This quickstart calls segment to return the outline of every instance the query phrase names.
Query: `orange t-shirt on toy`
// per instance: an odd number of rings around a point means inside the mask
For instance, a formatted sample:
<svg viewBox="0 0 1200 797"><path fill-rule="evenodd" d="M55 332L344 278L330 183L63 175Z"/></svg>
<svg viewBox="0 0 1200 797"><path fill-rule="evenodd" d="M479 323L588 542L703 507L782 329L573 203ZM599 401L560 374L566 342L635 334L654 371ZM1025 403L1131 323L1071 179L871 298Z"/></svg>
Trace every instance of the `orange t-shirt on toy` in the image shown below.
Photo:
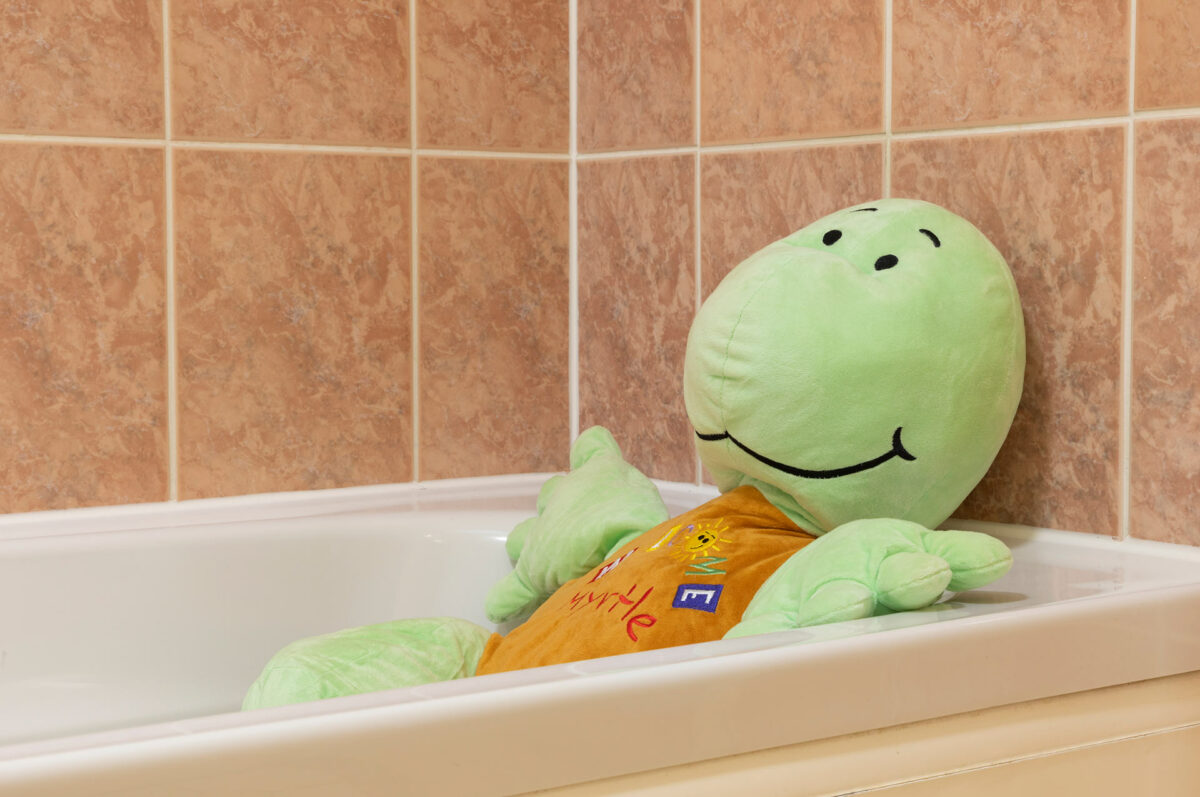
<svg viewBox="0 0 1200 797"><path fill-rule="evenodd" d="M478 675L720 639L738 621L758 589L785 560L816 538L800 529L753 487L740 487L656 527L621 548L606 562L560 588L524 623L502 638L496 633L489 639L476 670Z"/></svg>

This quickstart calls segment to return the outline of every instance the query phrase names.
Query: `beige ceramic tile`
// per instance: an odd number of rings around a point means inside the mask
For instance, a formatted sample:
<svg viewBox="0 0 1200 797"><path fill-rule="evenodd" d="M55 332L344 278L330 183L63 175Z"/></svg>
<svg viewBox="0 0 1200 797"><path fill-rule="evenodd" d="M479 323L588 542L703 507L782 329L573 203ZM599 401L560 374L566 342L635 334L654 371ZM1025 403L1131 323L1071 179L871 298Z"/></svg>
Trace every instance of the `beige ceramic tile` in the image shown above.
<svg viewBox="0 0 1200 797"><path fill-rule="evenodd" d="M957 514L965 517L1109 534L1117 533L1123 178L1123 128L1111 127L1050 132L897 142L893 154L893 194L937 202L973 221L998 247L1013 268L1023 304L1028 351L1024 393L1012 430L992 469Z"/></svg>
<svg viewBox="0 0 1200 797"><path fill-rule="evenodd" d="M454 0L417 0L418 122L418 141L422 147L479 148L541 152L567 152L569 125L569 45L567 0Z"/></svg>
<svg viewBox="0 0 1200 797"><path fill-rule="evenodd" d="M876 144L702 155L702 293L706 297L735 265L762 247L831 212L850 205L878 198L882 195L882 147Z"/></svg>
<svg viewBox="0 0 1200 797"><path fill-rule="evenodd" d="M162 0L42 0L38 2L0 2L0 131L35 133L118 136L160 136L163 129Z"/></svg>
<svg viewBox="0 0 1200 797"><path fill-rule="evenodd" d="M173 136L185 138L409 146L408 12L405 0L173 0L170 11Z"/></svg>
<svg viewBox="0 0 1200 797"><path fill-rule="evenodd" d="M1040 0L894 0L893 125L898 130L1086 117L1126 113L1128 100L1128 3L1109 0L1072 0L1068 2L1044 2Z"/></svg>
<svg viewBox="0 0 1200 797"><path fill-rule="evenodd" d="M838 135L878 131L882 128L883 0L834 0L818 3L798 3L793 0L703 0L701 16L701 130L704 143L741 142Z"/></svg>
<svg viewBox="0 0 1200 797"><path fill-rule="evenodd" d="M688 145L694 143L693 74L694 29L693 0L583 0L579 4L579 149L589 151Z"/></svg>
<svg viewBox="0 0 1200 797"><path fill-rule="evenodd" d="M590 162L580 165L579 186L580 401L581 429L597 424L610 428L622 448L627 460L652 477L689 482L696 478L694 442L682 399L682 369L688 330L695 311L694 192L694 159L693 155Z"/></svg>
<svg viewBox="0 0 1200 797"><path fill-rule="evenodd" d="M168 497L163 164L162 150L5 144L0 145L0 292L0 461L0 513L164 500Z"/></svg>
<svg viewBox="0 0 1200 797"><path fill-rule="evenodd" d="M411 479L411 350L409 202L410 182L408 158L178 150L176 158L177 322L178 328L180 497L187 498L396 482Z"/></svg>
<svg viewBox="0 0 1200 797"><path fill-rule="evenodd" d="M422 158L419 163L420 385L420 478L429 479L565 469L569 445L568 328L568 164L529 160L445 159Z"/></svg>
<svg viewBox="0 0 1200 797"><path fill-rule="evenodd" d="M1132 427L1131 454L1131 530L1137 537L1200 545L1200 388L1196 387L1200 370L1200 233L1200 211L1195 200L1200 191L1200 119L1138 123L1136 163Z"/></svg>
<svg viewBox="0 0 1200 797"><path fill-rule="evenodd" d="M1139 109L1200 105L1200 4L1192 0L1137 0L1137 38L1135 58L1135 101Z"/></svg>

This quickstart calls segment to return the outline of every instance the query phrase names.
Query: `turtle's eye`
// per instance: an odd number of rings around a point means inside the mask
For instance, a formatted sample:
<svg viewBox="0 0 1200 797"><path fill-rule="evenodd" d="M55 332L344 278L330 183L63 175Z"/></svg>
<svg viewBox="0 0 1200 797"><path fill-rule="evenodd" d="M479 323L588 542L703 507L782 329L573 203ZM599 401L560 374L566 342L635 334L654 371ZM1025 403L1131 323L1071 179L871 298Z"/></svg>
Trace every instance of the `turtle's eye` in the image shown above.
<svg viewBox="0 0 1200 797"><path fill-rule="evenodd" d="M898 264L898 258L892 254L888 254L880 257L876 260L874 266L875 270L880 271L892 268Z"/></svg>
<svg viewBox="0 0 1200 797"><path fill-rule="evenodd" d="M832 229L825 233L821 241L827 246L831 245L838 241L842 236L842 232L837 229Z"/></svg>

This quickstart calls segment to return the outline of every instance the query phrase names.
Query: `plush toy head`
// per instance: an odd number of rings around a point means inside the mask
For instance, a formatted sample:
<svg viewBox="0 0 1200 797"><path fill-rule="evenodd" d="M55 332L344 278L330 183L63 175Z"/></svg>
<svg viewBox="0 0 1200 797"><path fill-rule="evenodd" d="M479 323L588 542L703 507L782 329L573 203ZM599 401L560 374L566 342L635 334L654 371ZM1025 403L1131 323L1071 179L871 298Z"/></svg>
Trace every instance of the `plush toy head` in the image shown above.
<svg viewBox="0 0 1200 797"><path fill-rule="evenodd" d="M916 200L886 199L836 212L757 252L735 268L704 303L691 329L685 363L685 399L701 458L724 492L749 483L809 531L821 533L858 518L894 517L933 527L945 520L985 474L1009 429L1022 389L1025 350L1022 317L1015 283L1001 254L972 224L940 207Z"/></svg>

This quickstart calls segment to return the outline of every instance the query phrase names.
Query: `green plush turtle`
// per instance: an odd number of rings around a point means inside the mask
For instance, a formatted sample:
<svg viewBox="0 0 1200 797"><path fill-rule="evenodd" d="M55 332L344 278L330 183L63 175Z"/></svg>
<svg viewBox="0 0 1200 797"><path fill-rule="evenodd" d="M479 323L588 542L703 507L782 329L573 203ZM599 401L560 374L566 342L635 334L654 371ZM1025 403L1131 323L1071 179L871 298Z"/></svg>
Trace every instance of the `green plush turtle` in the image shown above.
<svg viewBox="0 0 1200 797"><path fill-rule="evenodd" d="M969 222L938 206L914 200L886 199L836 212L755 253L735 268L704 303L691 328L685 362L684 397L700 455L723 495L672 519L652 483L623 459L613 437L599 427L584 432L571 450L571 472L549 480L539 495L537 516L515 528L507 543L515 568L488 596L486 610L495 622L527 618L505 637L457 620L409 620L344 631L295 643L274 656L245 699L252 708L859 618L929 606L944 593L982 586L1007 572L1012 558L1002 543L979 533L935 530L982 478L1008 432L1023 385L1024 337L1019 299L1010 271L996 248Z"/></svg>

